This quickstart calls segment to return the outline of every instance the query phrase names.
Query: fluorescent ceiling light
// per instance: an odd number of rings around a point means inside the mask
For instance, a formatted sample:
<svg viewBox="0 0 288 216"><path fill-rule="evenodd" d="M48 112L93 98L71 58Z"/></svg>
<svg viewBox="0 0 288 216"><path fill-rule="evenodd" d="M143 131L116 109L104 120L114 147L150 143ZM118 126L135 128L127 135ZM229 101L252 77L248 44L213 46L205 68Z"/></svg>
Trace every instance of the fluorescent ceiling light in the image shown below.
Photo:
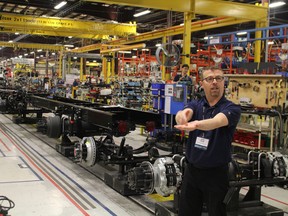
<svg viewBox="0 0 288 216"><path fill-rule="evenodd" d="M274 41L268 41L267 45L268 44L269 45L273 45L274 43Z"/></svg>
<svg viewBox="0 0 288 216"><path fill-rule="evenodd" d="M145 15L151 13L151 11L150 10L146 10L141 12L140 12L133 15L135 17L137 17Z"/></svg>
<svg viewBox="0 0 288 216"><path fill-rule="evenodd" d="M283 1L277 1L279 2L274 2L270 4L269 3L269 8L273 8L285 5L286 3Z"/></svg>
<svg viewBox="0 0 288 216"><path fill-rule="evenodd" d="M72 44L65 44L64 47L71 47L71 48L75 46Z"/></svg>
<svg viewBox="0 0 288 216"><path fill-rule="evenodd" d="M118 53L131 54L131 51L118 51Z"/></svg>
<svg viewBox="0 0 288 216"><path fill-rule="evenodd" d="M246 32L239 32L235 34L239 36L240 35L246 35L248 33Z"/></svg>
<svg viewBox="0 0 288 216"><path fill-rule="evenodd" d="M61 8L62 7L67 4L67 1L63 1L61 2L54 7L55 10L56 8L56 10Z"/></svg>
<svg viewBox="0 0 288 216"><path fill-rule="evenodd" d="M159 47L162 45L159 43L158 43L154 46Z"/></svg>

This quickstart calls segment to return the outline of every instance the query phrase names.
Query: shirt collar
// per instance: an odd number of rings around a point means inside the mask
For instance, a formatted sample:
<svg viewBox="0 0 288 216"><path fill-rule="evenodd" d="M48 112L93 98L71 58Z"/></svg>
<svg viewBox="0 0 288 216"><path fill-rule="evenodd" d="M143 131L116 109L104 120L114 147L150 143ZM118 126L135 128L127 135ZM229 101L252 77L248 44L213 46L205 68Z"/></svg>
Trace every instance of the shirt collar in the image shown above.
<svg viewBox="0 0 288 216"><path fill-rule="evenodd" d="M218 106L222 103L227 100L224 95L220 98L220 100L212 107L217 107ZM211 107L210 106L207 100L206 96L204 96L203 99L203 106L207 107Z"/></svg>

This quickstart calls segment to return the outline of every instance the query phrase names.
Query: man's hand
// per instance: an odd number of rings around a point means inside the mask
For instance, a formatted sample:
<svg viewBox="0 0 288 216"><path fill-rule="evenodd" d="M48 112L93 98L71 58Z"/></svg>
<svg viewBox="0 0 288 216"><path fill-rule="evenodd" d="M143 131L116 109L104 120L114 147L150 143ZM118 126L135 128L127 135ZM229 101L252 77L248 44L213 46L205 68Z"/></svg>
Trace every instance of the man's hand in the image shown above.
<svg viewBox="0 0 288 216"><path fill-rule="evenodd" d="M199 125L199 121L197 120L195 121L190 122L183 124L175 125L174 127L180 130L189 131L194 131Z"/></svg>
<svg viewBox="0 0 288 216"><path fill-rule="evenodd" d="M176 115L175 119L177 124L180 125L182 125L188 123L188 122L192 117L193 112L192 109L188 108L187 108L183 110L178 112Z"/></svg>

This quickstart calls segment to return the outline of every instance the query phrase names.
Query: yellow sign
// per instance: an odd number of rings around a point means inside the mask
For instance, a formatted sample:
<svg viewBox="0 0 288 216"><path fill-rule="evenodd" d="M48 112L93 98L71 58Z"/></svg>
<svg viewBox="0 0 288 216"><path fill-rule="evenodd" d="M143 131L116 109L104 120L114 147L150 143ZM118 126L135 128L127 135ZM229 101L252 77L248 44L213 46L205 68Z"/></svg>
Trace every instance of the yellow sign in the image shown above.
<svg viewBox="0 0 288 216"><path fill-rule="evenodd" d="M0 13L0 26L4 27L22 29L50 31L58 32L57 31L63 32L67 32L68 37L71 33L76 33L78 34L82 32L86 34L105 35L112 35L125 36L133 34L136 34L136 24L111 23L101 23L92 21L76 20L68 19L64 18L44 17L40 17L25 15L14 14L4 13Z"/></svg>

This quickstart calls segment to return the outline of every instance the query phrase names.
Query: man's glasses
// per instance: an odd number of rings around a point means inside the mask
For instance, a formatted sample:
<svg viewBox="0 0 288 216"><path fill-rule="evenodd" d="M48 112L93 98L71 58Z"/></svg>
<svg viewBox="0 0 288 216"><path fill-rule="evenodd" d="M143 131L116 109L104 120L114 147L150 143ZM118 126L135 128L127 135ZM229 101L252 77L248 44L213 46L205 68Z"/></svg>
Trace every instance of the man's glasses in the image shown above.
<svg viewBox="0 0 288 216"><path fill-rule="evenodd" d="M214 80L215 78L216 82L220 82L224 80L224 78L225 77L221 76L212 77L214 76L209 76L203 79L204 80L209 83L212 83Z"/></svg>

